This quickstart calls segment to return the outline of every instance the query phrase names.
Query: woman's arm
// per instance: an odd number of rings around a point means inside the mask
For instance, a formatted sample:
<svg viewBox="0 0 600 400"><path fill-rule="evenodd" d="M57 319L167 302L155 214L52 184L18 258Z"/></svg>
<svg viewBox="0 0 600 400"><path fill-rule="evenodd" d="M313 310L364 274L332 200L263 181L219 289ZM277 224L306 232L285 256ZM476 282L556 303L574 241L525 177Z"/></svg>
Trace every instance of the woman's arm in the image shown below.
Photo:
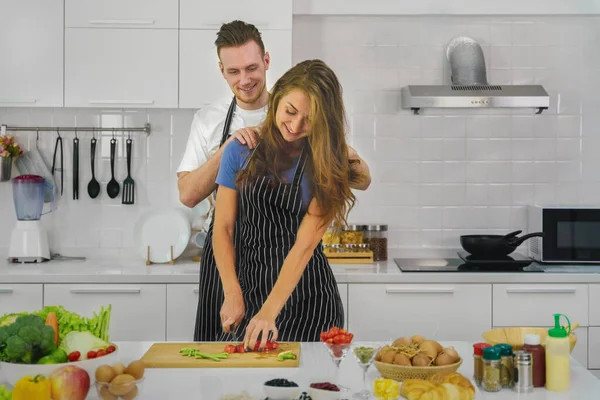
<svg viewBox="0 0 600 400"><path fill-rule="evenodd" d="M349 146L348 147L348 152L349 160L356 160L359 162L353 162L350 167L356 172L363 175L365 177L359 182L351 182L350 185L351 188L359 190L366 190L370 185L371 181L370 170L368 165L366 161L360 158L356 150Z"/></svg>
<svg viewBox="0 0 600 400"><path fill-rule="evenodd" d="M327 229L330 221L325 221L320 217L321 213L317 200L313 198L308 207L308 211L303 218L299 228L295 242L284 261L278 278L271 292L259 312L250 322L247 328L245 342L247 346L253 347L262 331L261 349L264 345L270 331L274 331L273 340L277 339L277 330L275 326L275 320L300 280L313 253Z"/></svg>

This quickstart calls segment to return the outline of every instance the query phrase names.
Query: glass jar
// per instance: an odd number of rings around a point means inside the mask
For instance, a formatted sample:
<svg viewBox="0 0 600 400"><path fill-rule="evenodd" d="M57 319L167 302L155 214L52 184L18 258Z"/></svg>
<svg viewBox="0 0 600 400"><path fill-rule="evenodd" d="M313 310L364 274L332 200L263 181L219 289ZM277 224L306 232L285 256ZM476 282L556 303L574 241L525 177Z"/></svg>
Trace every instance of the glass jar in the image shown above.
<svg viewBox="0 0 600 400"><path fill-rule="evenodd" d="M369 250L369 247L367 243L360 243L362 244L358 244L357 248L357 252L365 252Z"/></svg>
<svg viewBox="0 0 600 400"><path fill-rule="evenodd" d="M337 243L329 245L329 252L332 253L339 253L343 252L343 250L341 244Z"/></svg>
<svg viewBox="0 0 600 400"><path fill-rule="evenodd" d="M384 261L388 259L388 242L387 235L388 225L382 224L375 224L366 226L365 235L365 242L369 245L369 249L373 252L373 261Z"/></svg>
<svg viewBox="0 0 600 400"><path fill-rule="evenodd" d="M340 243L344 246L348 244L358 245L359 244L364 243L364 232L368 226L364 225L359 225L355 224L353 225L349 225L343 229L341 235L341 239Z"/></svg>
<svg viewBox="0 0 600 400"><path fill-rule="evenodd" d="M334 231L331 226L329 227L323 236L322 241L322 243L326 245L339 244L340 242L340 237L339 233L334 233Z"/></svg>
<svg viewBox="0 0 600 400"><path fill-rule="evenodd" d="M488 392L499 392L502 388L500 375L501 373L501 356L499 350L495 347L483 348L483 371L482 388Z"/></svg>
<svg viewBox="0 0 600 400"><path fill-rule="evenodd" d="M473 355L474 359L474 375L473 375L475 383L480 387L482 382L483 376L483 349L490 347L492 345L485 343L477 343L473 345L474 351Z"/></svg>
<svg viewBox="0 0 600 400"><path fill-rule="evenodd" d="M508 344L499 344L494 347L499 349L501 357L501 371L500 378L502 387L507 388L511 388L513 385L513 372L514 368L512 346Z"/></svg>
<svg viewBox="0 0 600 400"><path fill-rule="evenodd" d="M357 251L357 245L355 244L346 244L345 247L345 252L348 253L356 253Z"/></svg>

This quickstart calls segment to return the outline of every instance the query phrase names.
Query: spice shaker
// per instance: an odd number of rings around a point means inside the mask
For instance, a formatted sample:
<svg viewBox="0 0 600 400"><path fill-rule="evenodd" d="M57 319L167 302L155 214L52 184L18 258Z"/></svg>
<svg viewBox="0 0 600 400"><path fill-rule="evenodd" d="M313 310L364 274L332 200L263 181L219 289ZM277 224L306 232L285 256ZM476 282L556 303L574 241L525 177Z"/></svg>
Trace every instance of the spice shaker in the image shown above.
<svg viewBox="0 0 600 400"><path fill-rule="evenodd" d="M533 391L532 358L532 354L521 350L514 353L514 383L513 390L519 393L528 393Z"/></svg>
<svg viewBox="0 0 600 400"><path fill-rule="evenodd" d="M473 377L477 386L481 387L483 376L483 359L482 357L483 353L483 349L490 347L492 346L487 343L477 343L473 345L474 351L473 355L474 361L474 375Z"/></svg>
<svg viewBox="0 0 600 400"><path fill-rule="evenodd" d="M496 392L500 391L502 387L500 379L501 361L501 356L499 350L495 347L483 348L483 359L484 367L482 383L482 388L488 392Z"/></svg>
<svg viewBox="0 0 600 400"><path fill-rule="evenodd" d="M508 344L499 344L494 347L499 349L501 357L501 374L500 376L502 387L508 388L512 387L513 383L513 357L512 346Z"/></svg>

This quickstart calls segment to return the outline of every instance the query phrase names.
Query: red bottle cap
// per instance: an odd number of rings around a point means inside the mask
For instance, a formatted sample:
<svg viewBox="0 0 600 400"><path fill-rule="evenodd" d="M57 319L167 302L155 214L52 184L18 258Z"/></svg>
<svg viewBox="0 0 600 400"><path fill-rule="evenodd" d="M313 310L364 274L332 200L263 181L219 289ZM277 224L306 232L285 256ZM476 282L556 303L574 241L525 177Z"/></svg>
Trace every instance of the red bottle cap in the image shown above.
<svg viewBox="0 0 600 400"><path fill-rule="evenodd" d="M491 345L487 343L477 343L473 345L474 351L474 355L478 355L481 356L483 355L483 349L486 348L491 347Z"/></svg>

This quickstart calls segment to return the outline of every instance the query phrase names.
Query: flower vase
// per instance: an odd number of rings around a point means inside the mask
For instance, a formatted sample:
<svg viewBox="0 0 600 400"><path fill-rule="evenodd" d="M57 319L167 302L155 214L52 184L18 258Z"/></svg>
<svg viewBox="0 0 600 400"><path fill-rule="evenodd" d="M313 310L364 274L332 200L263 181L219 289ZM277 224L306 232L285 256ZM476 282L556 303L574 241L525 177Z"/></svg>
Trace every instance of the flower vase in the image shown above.
<svg viewBox="0 0 600 400"><path fill-rule="evenodd" d="M11 157L0 157L0 181L2 182L9 181L11 177L12 169L12 164L13 158Z"/></svg>

